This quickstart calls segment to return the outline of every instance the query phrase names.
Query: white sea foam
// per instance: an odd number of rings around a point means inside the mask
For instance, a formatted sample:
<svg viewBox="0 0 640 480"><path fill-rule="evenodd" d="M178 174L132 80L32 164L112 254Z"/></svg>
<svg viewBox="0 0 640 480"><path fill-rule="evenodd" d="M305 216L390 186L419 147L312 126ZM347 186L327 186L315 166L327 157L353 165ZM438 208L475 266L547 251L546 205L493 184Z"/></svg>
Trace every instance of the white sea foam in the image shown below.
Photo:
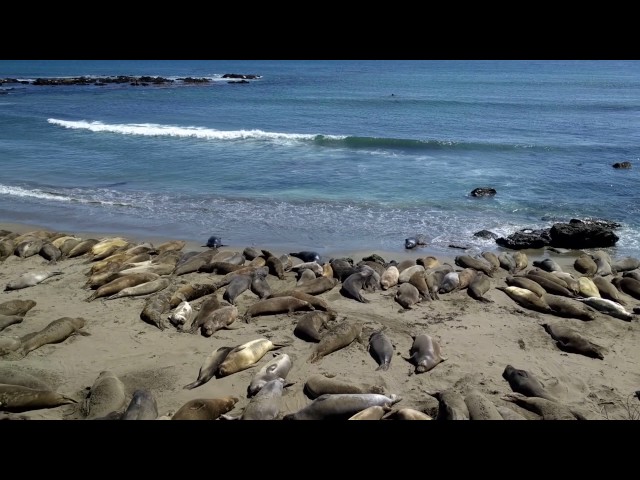
<svg viewBox="0 0 640 480"><path fill-rule="evenodd" d="M117 206L133 206L132 204L95 198L84 198L80 196L71 196L61 193L48 192L38 189L26 189L21 187L0 185L0 195L7 195L17 197L23 197L34 198L51 201L66 202L74 202L90 204L97 204Z"/></svg>

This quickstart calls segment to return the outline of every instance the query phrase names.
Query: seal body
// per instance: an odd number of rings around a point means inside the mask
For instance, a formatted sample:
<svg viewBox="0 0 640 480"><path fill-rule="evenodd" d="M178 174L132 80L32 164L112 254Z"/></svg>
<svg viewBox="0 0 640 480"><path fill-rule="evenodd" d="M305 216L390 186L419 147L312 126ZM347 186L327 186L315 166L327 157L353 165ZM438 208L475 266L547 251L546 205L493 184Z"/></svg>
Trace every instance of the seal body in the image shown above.
<svg viewBox="0 0 640 480"><path fill-rule="evenodd" d="M120 419L123 420L155 420L158 416L157 403L154 397L148 389L137 389L133 394L132 398L126 410Z"/></svg>
<svg viewBox="0 0 640 480"><path fill-rule="evenodd" d="M374 406L391 406L402 399L396 395L387 396L379 394L325 394L313 400L310 404L294 413L283 416L283 420L344 420L369 407Z"/></svg>
<svg viewBox="0 0 640 480"><path fill-rule="evenodd" d="M18 279L10 281L6 286L4 290L16 290L30 287L34 286L53 276L64 274L60 271L37 271L35 272L30 272L22 274Z"/></svg>
<svg viewBox="0 0 640 480"><path fill-rule="evenodd" d="M275 352L275 358L274 358L259 370L259 371L253 378L248 388L247 395L249 397L255 396L267 383L278 378L285 379L289 372L292 366L292 362L289 355Z"/></svg>
<svg viewBox="0 0 640 480"><path fill-rule="evenodd" d="M393 358L394 350L392 343L382 330L380 330L371 334L369 338L369 351L378 364L380 366L375 370L380 370L387 371Z"/></svg>
<svg viewBox="0 0 640 480"><path fill-rule="evenodd" d="M84 327L86 322L84 318L80 317L75 318L67 317L63 317L53 321L43 329L33 334L28 334L28 336L22 337L22 343L16 352L20 355L25 356L29 353L46 344L52 344L62 342L72 335L78 332Z"/></svg>
<svg viewBox="0 0 640 480"><path fill-rule="evenodd" d="M546 391L542 383L531 373L525 370L517 369L510 365L507 365L504 370L502 376L509 384L513 391L529 397L536 397L545 398L549 400L557 400L551 394Z"/></svg>
<svg viewBox="0 0 640 480"><path fill-rule="evenodd" d="M410 283L403 283L400 284L394 297L394 300L398 303L405 309L411 309L413 305L420 302L420 293L416 287Z"/></svg>
<svg viewBox="0 0 640 480"><path fill-rule="evenodd" d="M278 416L280 412L280 402L284 387L285 381L283 377L276 377L266 382L255 395L251 397L250 403L246 406L240 419L243 420L275 420Z"/></svg>
<svg viewBox="0 0 640 480"><path fill-rule="evenodd" d="M601 347L588 340L575 330L565 326L561 325L545 323L543 326L546 332L555 340L559 349L567 352L581 354L593 358L604 359Z"/></svg>
<svg viewBox="0 0 640 480"><path fill-rule="evenodd" d="M407 360L415 365L415 373L421 373L428 372L440 363L446 360L446 358L442 357L439 343L430 336L426 334L421 334L413 337L413 343L409 352L410 356Z"/></svg>
<svg viewBox="0 0 640 480"><path fill-rule="evenodd" d="M289 253L289 255L298 258L304 262L316 262L320 264L321 258L318 252L312 251L299 251L301 252Z"/></svg>
<svg viewBox="0 0 640 480"><path fill-rule="evenodd" d="M362 322L352 322L344 321L332 327L326 332L314 349L309 359L310 363L315 363L327 355L347 346L360 336L362 331Z"/></svg>
<svg viewBox="0 0 640 480"><path fill-rule="evenodd" d="M271 341L265 338L258 338L235 347L228 353L226 357L217 369L217 376L224 377L248 368L257 362L269 351L278 348Z"/></svg>
<svg viewBox="0 0 640 480"><path fill-rule="evenodd" d="M122 412L126 405L126 400L125 387L121 380L111 371L102 371L94 382L90 390L86 403L87 419L92 419L106 416L113 412Z"/></svg>
<svg viewBox="0 0 640 480"><path fill-rule="evenodd" d="M321 339L323 329L326 329L328 322L335 319L337 315L335 312L325 312L316 310L305 314L299 319L293 332L295 336L309 342L319 342Z"/></svg>
<svg viewBox="0 0 640 480"><path fill-rule="evenodd" d="M193 382L183 387L185 389L192 389L204 384L216 375L217 369L224 360L229 352L235 348L233 347L224 346L215 350L209 355L207 357L200 368L198 378Z"/></svg>
<svg viewBox="0 0 640 480"><path fill-rule="evenodd" d="M238 400L238 397L229 396L218 398L204 398L194 399L189 401L179 408L171 418L171 420L216 420L222 415L233 409Z"/></svg>
<svg viewBox="0 0 640 480"><path fill-rule="evenodd" d="M314 399L324 394L335 394L356 393L358 394L369 393L384 394L384 388L379 385L372 385L352 382L338 378L328 376L321 374L314 374L309 377L305 383L304 392L309 398Z"/></svg>
<svg viewBox="0 0 640 480"><path fill-rule="evenodd" d="M74 399L50 390L46 390L36 389L20 385L4 384L0 384L0 410L15 413L48 408L54 408L62 405L78 403Z"/></svg>

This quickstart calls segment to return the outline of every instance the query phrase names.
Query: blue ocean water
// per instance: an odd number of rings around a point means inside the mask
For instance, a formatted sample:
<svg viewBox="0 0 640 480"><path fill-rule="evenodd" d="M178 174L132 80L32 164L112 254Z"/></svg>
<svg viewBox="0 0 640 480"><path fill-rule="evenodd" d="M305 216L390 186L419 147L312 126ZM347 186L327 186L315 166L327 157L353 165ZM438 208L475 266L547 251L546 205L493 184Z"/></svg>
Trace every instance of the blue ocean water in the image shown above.
<svg viewBox="0 0 640 480"><path fill-rule="evenodd" d="M44 77L144 75L170 78L207 77L208 84L132 85L41 86L5 83L0 88L0 222L23 222L60 230L131 234L138 237L159 236L203 242L215 233L227 244L328 252L359 250L404 251L404 238L424 233L433 253L459 254L448 245L467 245L482 250L497 250L496 242L472 236L484 228L504 237L522 228L542 228L574 218L601 218L622 223L614 255L640 256L640 61L399 61L291 61L168 61L34 61L0 60L0 77L28 80ZM228 83L224 73L256 74L261 77L242 84ZM470 191L485 186L498 190L494 198L473 198ZM629 170L614 169L611 164L626 160L635 165Z"/></svg>

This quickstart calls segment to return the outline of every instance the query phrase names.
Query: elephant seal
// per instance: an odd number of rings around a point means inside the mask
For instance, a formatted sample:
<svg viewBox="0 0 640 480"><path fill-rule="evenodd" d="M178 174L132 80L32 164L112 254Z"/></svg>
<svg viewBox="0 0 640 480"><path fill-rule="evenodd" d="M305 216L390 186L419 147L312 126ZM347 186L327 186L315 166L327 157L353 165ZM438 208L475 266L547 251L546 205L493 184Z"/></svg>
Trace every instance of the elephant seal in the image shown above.
<svg viewBox="0 0 640 480"><path fill-rule="evenodd" d="M469 412L469 416L471 420L504 420L494 403L478 390L474 389L464 396L464 400Z"/></svg>
<svg viewBox="0 0 640 480"><path fill-rule="evenodd" d="M65 272L57 271L36 271L22 274L20 277L6 284L5 291L22 289L34 286L47 279L53 276L61 275Z"/></svg>
<svg viewBox="0 0 640 480"><path fill-rule="evenodd" d="M21 258L27 258L33 256L38 253L41 249L44 243L43 239L37 238L32 238L18 243L15 249L14 254Z"/></svg>
<svg viewBox="0 0 640 480"><path fill-rule="evenodd" d="M411 408L403 408L399 409L392 409L387 413L383 417L384 421L389 419L394 420L432 420L432 417L421 411Z"/></svg>
<svg viewBox="0 0 640 480"><path fill-rule="evenodd" d="M400 401L402 398L394 394L387 396L379 394L325 394L315 399L309 404L296 412L284 416L282 420L345 420L359 412L371 406L391 406Z"/></svg>
<svg viewBox="0 0 640 480"><path fill-rule="evenodd" d="M496 407L498 411L504 420L527 420L527 418L520 414L516 412L512 409L501 405L497 405Z"/></svg>
<svg viewBox="0 0 640 480"><path fill-rule="evenodd" d="M491 289L491 283L489 277L482 272L477 272L474 278L468 286L467 288L467 292L469 296L476 300L487 303L493 303L493 300L492 300L483 296Z"/></svg>
<svg viewBox="0 0 640 480"><path fill-rule="evenodd" d="M234 329L230 325L238 318L238 308L234 305L229 305L227 306L222 306L216 310L210 315L206 317L200 328L202 336L210 337L217 331L223 329Z"/></svg>
<svg viewBox="0 0 640 480"><path fill-rule="evenodd" d="M233 409L239 398L231 396L217 398L202 398L190 400L179 408L171 418L171 420L216 420L224 414Z"/></svg>
<svg viewBox="0 0 640 480"><path fill-rule="evenodd" d="M267 315L274 315L284 313L290 314L295 311L304 310L315 310L315 307L310 303L292 296L284 296L280 297L272 297L262 300L257 301L247 308L243 317L245 322L249 323L252 318L256 316Z"/></svg>
<svg viewBox="0 0 640 480"><path fill-rule="evenodd" d="M198 378L193 382L184 386L183 389L192 389L204 384L214 377L220 364L223 362L229 352L235 348L233 347L224 346L215 350L210 354L207 357L200 368Z"/></svg>
<svg viewBox="0 0 640 480"><path fill-rule="evenodd" d="M440 286L438 292L441 293L449 293L458 289L460 284L459 273L457 272L450 272L445 274L440 283Z"/></svg>
<svg viewBox="0 0 640 480"><path fill-rule="evenodd" d="M416 261L417 264L422 265L425 269L426 270L437 267L440 263L438 259L436 257L432 256L425 256L427 257L418 258Z"/></svg>
<svg viewBox="0 0 640 480"><path fill-rule="evenodd" d="M483 251L482 253L481 251L481 256L491 264L494 270L496 270L501 267L500 261L498 255L492 252L487 251Z"/></svg>
<svg viewBox="0 0 640 480"><path fill-rule="evenodd" d="M265 338L258 338L235 347L227 353L226 357L218 367L216 374L218 378L227 376L250 367L259 361L268 351L277 349L286 345L280 344L275 344Z"/></svg>
<svg viewBox="0 0 640 480"><path fill-rule="evenodd" d="M316 278L316 274L310 269L302 269L304 270L300 270L297 280L296 286L302 285L310 280L312 280Z"/></svg>
<svg viewBox="0 0 640 480"><path fill-rule="evenodd" d="M456 289L459 290L466 289L473 280L477 273L484 273L471 268L464 268L462 271L458 272L458 277L459 283Z"/></svg>
<svg viewBox="0 0 640 480"><path fill-rule="evenodd" d="M201 283L194 284L188 284L178 288L172 295L169 301L170 308L176 308L182 301L192 301L210 294L214 293L218 288L217 284Z"/></svg>
<svg viewBox="0 0 640 480"><path fill-rule="evenodd" d="M365 283L372 277L374 270L372 269L367 269L367 270L356 272L352 274L343 281L340 292L347 297L362 303L369 303L370 301L362 296L361 291L364 287Z"/></svg>
<svg viewBox="0 0 640 480"><path fill-rule="evenodd" d="M512 402L520 406L541 416L543 420L576 420L575 416L569 409L569 408L559 402L537 397L530 397L517 393L510 393L503 396L502 399L506 401Z"/></svg>
<svg viewBox="0 0 640 480"><path fill-rule="evenodd" d="M51 243L49 242L45 242L42 247L38 253L45 259L49 261L50 264L55 264L63 255L60 249Z"/></svg>
<svg viewBox="0 0 640 480"><path fill-rule="evenodd" d="M502 291L506 294L519 305L532 310L544 313L550 313L551 309L544 299L540 297L535 293L527 289L513 286L509 286L507 287L496 287L496 289Z"/></svg>
<svg viewBox="0 0 640 480"><path fill-rule="evenodd" d="M627 302L621 297L621 293L615 285L603 277L599 275L592 276L592 281L598 290L600 297L608 299L621 304L621 305L626 306Z"/></svg>
<svg viewBox="0 0 640 480"><path fill-rule="evenodd" d="M120 412L124 410L126 406L126 400L125 387L121 380L111 371L102 371L94 382L92 386L89 390L85 405L87 419L93 419L105 416L113 412Z"/></svg>
<svg viewBox="0 0 640 480"><path fill-rule="evenodd" d="M380 370L387 371L394 355L394 348L388 337L384 333L382 329L371 334L369 338L369 342L368 346L369 352L379 365L376 371Z"/></svg>
<svg viewBox="0 0 640 480"><path fill-rule="evenodd" d="M86 239L82 241L76 245L70 250L66 256L66 258L73 258L84 255L90 252L91 248L98 243L98 239Z"/></svg>
<svg viewBox="0 0 640 480"><path fill-rule="evenodd" d="M574 262L574 269L578 272L583 274L587 276L591 276L595 275L598 268L597 264L595 262L591 256L587 254L581 254Z"/></svg>
<svg viewBox="0 0 640 480"><path fill-rule="evenodd" d="M200 268L212 262L217 253L217 249L211 248L210 249L196 254L183 263L178 262L172 274L175 276L179 276L191 273L198 272Z"/></svg>
<svg viewBox="0 0 640 480"><path fill-rule="evenodd" d="M280 402L285 384L285 379L281 377L277 377L267 381L251 399L239 419L242 420L275 420L278 416L280 412Z"/></svg>
<svg viewBox="0 0 640 480"><path fill-rule="evenodd" d="M430 301L432 300L430 291L429 286L426 280L424 272L415 272L410 278L408 283L414 286L418 291L420 296L420 300L425 300Z"/></svg>
<svg viewBox="0 0 640 480"><path fill-rule="evenodd" d="M250 290L261 299L265 299L272 295L272 291L267 279L268 273L268 268L266 269L259 268L253 272L252 277L252 281L250 286Z"/></svg>
<svg viewBox="0 0 640 480"><path fill-rule="evenodd" d="M186 331L190 330L191 324L194 317L194 311L192 305L187 301L183 301L177 306L168 318L169 321L180 330Z"/></svg>
<svg viewBox="0 0 640 480"><path fill-rule="evenodd" d="M320 332L327 327L327 323L331 320L335 320L337 315L334 311L328 312L316 310L305 314L299 319L293 332L295 336L303 340L311 342L319 342L322 336Z"/></svg>
<svg viewBox="0 0 640 480"><path fill-rule="evenodd" d="M216 236L214 235L209 237L206 243L203 247L214 248L219 248L228 245L223 245L222 241L220 236Z"/></svg>
<svg viewBox="0 0 640 480"><path fill-rule="evenodd" d="M410 349L409 357L402 357L406 360L414 364L416 374L421 373L428 372L440 363L448 359L441 355L441 351L439 343L430 336L426 334L419 334L421 335L412 336L413 340L413 343Z"/></svg>
<svg viewBox="0 0 640 480"><path fill-rule="evenodd" d="M121 416L120 420L155 420L158 416L157 402L151 392L146 389L138 389L134 391L131 400L123 415Z"/></svg>
<svg viewBox="0 0 640 480"><path fill-rule="evenodd" d="M117 293L116 294L105 297L105 299L110 300L126 297L131 297L147 295L161 291L168 287L171 282L168 278L161 278L163 277L150 281L141 283L141 284L131 287L124 288Z"/></svg>
<svg viewBox="0 0 640 480"><path fill-rule="evenodd" d="M291 290L275 293L277 294L272 294L270 298L277 298L281 297L290 296L309 303L314 309L318 310L330 311L334 311L334 310L325 299L318 296L313 295L302 292L296 289Z"/></svg>
<svg viewBox="0 0 640 480"><path fill-rule="evenodd" d="M348 418L348 420L381 420L385 414L391 411L391 407L374 405L363 410L359 412Z"/></svg>
<svg viewBox="0 0 640 480"><path fill-rule="evenodd" d="M24 317L37 303L33 300L23 300L15 299L0 303L0 314L9 316L12 315L19 315Z"/></svg>
<svg viewBox="0 0 640 480"><path fill-rule="evenodd" d="M214 313L223 306L231 305L227 302L221 303L218 295L214 293L209 296L202 304L199 311L195 316L189 330L190 333L195 334Z"/></svg>
<svg viewBox="0 0 640 480"><path fill-rule="evenodd" d="M566 283L568 289L574 293L578 294L580 289L579 286L579 281L571 273L567 272L558 271L554 271L550 273L556 277L560 278L562 280ZM587 278L589 277L584 277Z"/></svg>
<svg viewBox="0 0 640 480"><path fill-rule="evenodd" d="M380 281L382 290L386 290L398 284L399 274L398 268L392 264L385 270L381 276L381 280Z"/></svg>
<svg viewBox="0 0 640 480"><path fill-rule="evenodd" d="M244 292L250 289L253 279L251 275L242 274L235 277L230 281L223 295L223 299L233 305L235 305L235 301L238 296Z"/></svg>
<svg viewBox="0 0 640 480"><path fill-rule="evenodd" d="M149 324L155 326L161 330L167 329L170 325L165 313L171 309L170 302L172 295L170 292L166 291L150 297L146 300L140 315L140 319Z"/></svg>
<svg viewBox="0 0 640 480"><path fill-rule="evenodd" d="M22 322L24 317L20 315L4 315L0 314L0 331L1 331L8 327L12 325L21 323Z"/></svg>
<svg viewBox="0 0 640 480"><path fill-rule="evenodd" d="M631 277L616 277L611 280L612 284L620 291L636 299L640 300L640 281L637 280Z"/></svg>
<svg viewBox="0 0 640 480"><path fill-rule="evenodd" d="M549 335L555 340L558 348L566 352L580 354L592 358L605 359L602 351L602 347L588 340L572 328L557 324L544 323L542 326Z"/></svg>
<svg viewBox="0 0 640 480"><path fill-rule="evenodd" d="M412 266L405 268L401 271L399 270L398 284L405 283L409 282L411 276L418 272L423 273L426 271L422 265L418 265L414 263Z"/></svg>
<svg viewBox="0 0 640 480"><path fill-rule="evenodd" d="M439 401L437 420L469 420L470 416L469 411L464 398L460 393L451 389L431 394Z"/></svg>
<svg viewBox="0 0 640 480"><path fill-rule="evenodd" d="M489 262L484 259L475 258L469 255L460 255L455 257L454 263L462 268L472 268L479 271L483 272L490 277L492 277L494 272L494 268Z"/></svg>
<svg viewBox="0 0 640 480"><path fill-rule="evenodd" d="M405 309L411 309L413 305L419 303L421 298L420 293L416 287L410 283L404 283L400 284L394 297L394 300L398 303Z"/></svg>
<svg viewBox="0 0 640 480"><path fill-rule="evenodd" d="M553 315L563 317L580 319L586 321L590 321L596 319L595 311L590 308L585 304L574 299L546 293L541 297L549 306Z"/></svg>
<svg viewBox="0 0 640 480"><path fill-rule="evenodd" d="M22 337L20 346L15 352L18 356L22 357L46 344L50 344L61 343L69 337L75 334L80 334L89 335L85 332L80 332L86 323L85 319L81 317L71 318L73 317L63 317L49 323L46 327L39 331Z"/></svg>
<svg viewBox="0 0 640 480"><path fill-rule="evenodd" d="M16 365L8 365L4 366L0 363L0 384L19 385L37 390L52 390L51 386L39 378L25 371L21 371Z"/></svg>
<svg viewBox="0 0 640 480"><path fill-rule="evenodd" d="M571 298L577 296L566 286L566 282L562 281L562 279L558 278L565 286L561 285L558 281L551 280L547 277L542 276L535 273L527 273L525 277L538 283L544 288L546 292Z"/></svg>
<svg viewBox="0 0 640 480"><path fill-rule="evenodd" d="M625 321L630 321L633 319L633 315L629 312L621 305L611 300L599 297L589 297L585 298L577 298L576 301L582 302L595 309L603 313Z"/></svg>
<svg viewBox="0 0 640 480"><path fill-rule="evenodd" d="M284 267L280 258L272 254L270 251L261 249L266 261L265 265L269 268L269 273L277 277L281 280L284 280L285 277L284 272Z"/></svg>
<svg viewBox="0 0 640 480"><path fill-rule="evenodd" d="M173 251L179 251L183 249L186 245L186 241L182 240L171 240L173 241L168 241L158 245L155 249L158 255L166 252Z"/></svg>
<svg viewBox="0 0 640 480"><path fill-rule="evenodd" d="M548 272L558 271L562 271L562 267L554 260L550 258L545 258L541 260L533 260L533 266L544 270Z"/></svg>
<svg viewBox="0 0 640 480"><path fill-rule="evenodd" d="M261 256L262 254L259 250L253 247L249 246L243 250L242 254L246 259L250 261Z"/></svg>
<svg viewBox="0 0 640 480"><path fill-rule="evenodd" d="M361 335L362 331L362 322L349 322L345 320L328 329L317 344L308 360L310 363L314 363L322 359L323 357L349 345Z"/></svg>
<svg viewBox="0 0 640 480"><path fill-rule="evenodd" d="M309 377L305 383L303 391L309 398L314 399L324 394L363 394L368 393L385 394L384 387L380 385L374 385L355 383L339 379L334 377L321 374L314 374Z"/></svg>
<svg viewBox="0 0 640 480"><path fill-rule="evenodd" d="M601 257L594 257L592 254L592 257L597 267L595 274L598 275L605 276L612 275L613 273L610 262L608 262L605 258Z"/></svg>
<svg viewBox="0 0 640 480"><path fill-rule="evenodd" d="M528 397L535 397L544 398L548 400L557 401L557 399L547 391L542 383L531 373L525 370L517 369L510 365L507 365L504 370L502 376L507 381L514 392L520 393Z"/></svg>
<svg viewBox="0 0 640 480"><path fill-rule="evenodd" d="M256 395L270 381L280 378L285 379L289 372L292 366L292 362L289 355L278 352L274 352L274 358L260 369L254 376L251 381L247 391L247 397L250 398Z"/></svg>
<svg viewBox="0 0 640 480"><path fill-rule="evenodd" d="M0 410L13 413L17 413L34 410L42 409L53 408L63 405L79 403L74 399L51 390L37 389L32 388L21 385L5 384L0 384Z"/></svg>
<svg viewBox="0 0 640 480"><path fill-rule="evenodd" d="M318 252L312 251L299 251L301 252L289 253L289 255L298 258L304 262L315 262L320 263L320 256Z"/></svg>
<svg viewBox="0 0 640 480"><path fill-rule="evenodd" d="M302 285L295 287L295 290L312 295L318 295L326 292L332 289L339 283L339 279L322 276L309 281Z"/></svg>
<svg viewBox="0 0 640 480"><path fill-rule="evenodd" d="M90 302L98 298L111 296L116 294L126 288L134 287L138 285L158 279L159 275L152 273L133 273L116 279L100 287L90 296L85 301Z"/></svg>
<svg viewBox="0 0 640 480"><path fill-rule="evenodd" d="M528 265L528 258L526 254L524 252L520 251L516 251L512 253L512 256L516 264L516 266L515 271L518 272L524 270Z"/></svg>
<svg viewBox="0 0 640 480"><path fill-rule="evenodd" d="M579 293L582 297L601 297L600 292L598 288L595 284L589 277L583 276L578 279L578 283Z"/></svg>
<svg viewBox="0 0 640 480"><path fill-rule="evenodd" d="M632 257L625 257L614 261L611 265L612 271L616 274L622 272L631 271L640 268L640 259Z"/></svg>
<svg viewBox="0 0 640 480"><path fill-rule="evenodd" d="M507 252L503 252L498 255L499 266L511 274L516 273L516 264L515 260L511 254Z"/></svg>
<svg viewBox="0 0 640 480"><path fill-rule="evenodd" d="M390 262L389 265L395 265L398 269L399 273L401 273L405 270L409 268L413 267L417 265L416 260L412 259L407 259L397 263L394 261Z"/></svg>

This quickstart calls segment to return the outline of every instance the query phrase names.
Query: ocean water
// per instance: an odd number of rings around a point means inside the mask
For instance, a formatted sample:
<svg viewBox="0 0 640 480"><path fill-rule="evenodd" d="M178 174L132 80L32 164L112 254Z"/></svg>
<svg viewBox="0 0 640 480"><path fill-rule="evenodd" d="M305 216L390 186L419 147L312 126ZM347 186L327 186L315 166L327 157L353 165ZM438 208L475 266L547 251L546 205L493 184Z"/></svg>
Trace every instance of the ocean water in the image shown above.
<svg viewBox="0 0 640 480"><path fill-rule="evenodd" d="M322 253L357 250L404 251L404 239L419 233L427 236L429 252L456 255L450 244L471 246L472 250L500 250L494 241L472 236L484 228L504 237L522 228L543 228L575 218L597 218L620 222L618 245L610 251L615 256L640 256L640 61L353 61L349 60L273 61L112 61L0 61L0 78L34 79L44 77L144 75L172 78L207 77L207 84L133 85L41 86L6 83L0 87L0 221L35 224L59 230L130 234L141 238L162 236L204 243L210 235L220 235L225 244ZM229 84L224 73L256 74L262 77L243 84ZM496 188L496 197L472 198L469 192L478 187ZM634 164L630 170L614 169L611 164L624 161Z"/></svg>

